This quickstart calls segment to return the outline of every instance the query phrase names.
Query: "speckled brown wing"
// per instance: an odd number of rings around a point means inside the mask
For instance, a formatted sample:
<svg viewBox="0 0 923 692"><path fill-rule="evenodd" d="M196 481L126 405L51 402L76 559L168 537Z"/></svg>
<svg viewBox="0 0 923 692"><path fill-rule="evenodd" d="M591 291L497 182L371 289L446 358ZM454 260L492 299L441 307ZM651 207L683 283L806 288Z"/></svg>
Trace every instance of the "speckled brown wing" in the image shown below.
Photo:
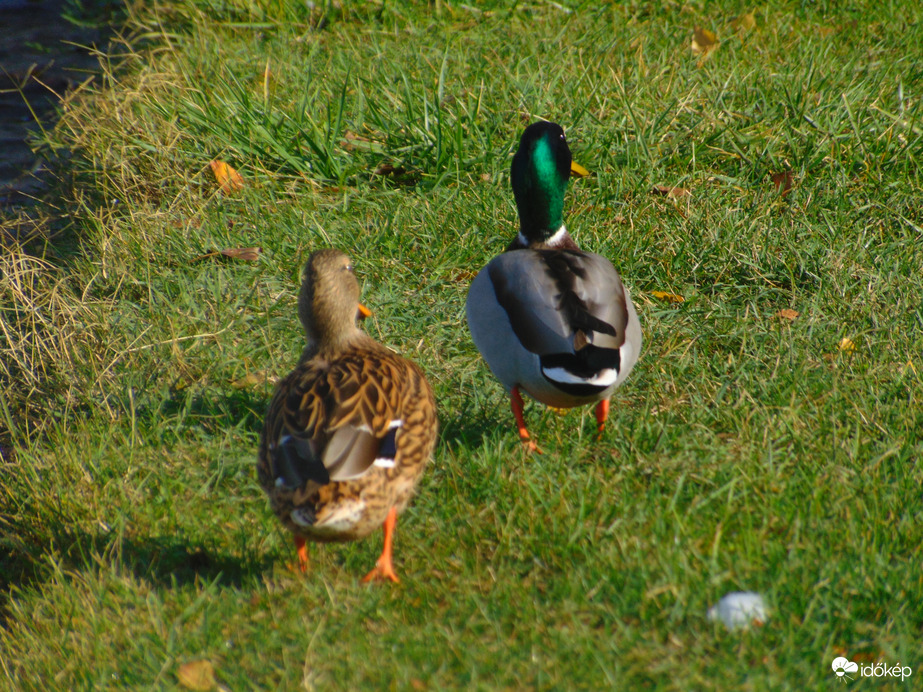
<svg viewBox="0 0 923 692"><path fill-rule="evenodd" d="M392 506L402 511L411 497L415 485L434 448L437 424L434 396L420 369L414 364L369 341L365 347L349 349L331 361L318 357L305 361L278 385L266 416L260 448L258 467L259 481L269 496L274 511L291 531L318 540L350 540L367 534L381 524Z"/></svg>

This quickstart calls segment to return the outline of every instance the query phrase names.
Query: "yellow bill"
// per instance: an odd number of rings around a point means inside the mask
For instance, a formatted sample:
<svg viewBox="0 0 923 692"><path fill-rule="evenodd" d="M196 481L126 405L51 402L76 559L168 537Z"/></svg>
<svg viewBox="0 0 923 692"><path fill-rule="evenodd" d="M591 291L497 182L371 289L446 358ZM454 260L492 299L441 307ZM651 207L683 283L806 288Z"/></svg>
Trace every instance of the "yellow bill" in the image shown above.
<svg viewBox="0 0 923 692"><path fill-rule="evenodd" d="M372 315L372 311L363 304L359 303L358 306L358 319L364 319L369 317Z"/></svg>
<svg viewBox="0 0 923 692"><path fill-rule="evenodd" d="M582 166L574 161L572 161L570 170L571 174L571 177L588 177L590 174L590 172Z"/></svg>

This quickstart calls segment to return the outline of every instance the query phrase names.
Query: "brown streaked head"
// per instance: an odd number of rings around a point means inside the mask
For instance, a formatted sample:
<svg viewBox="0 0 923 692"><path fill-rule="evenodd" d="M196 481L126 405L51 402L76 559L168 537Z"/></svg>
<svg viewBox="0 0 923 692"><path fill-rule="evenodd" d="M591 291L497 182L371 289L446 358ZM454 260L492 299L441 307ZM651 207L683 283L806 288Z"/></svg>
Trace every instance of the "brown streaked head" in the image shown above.
<svg viewBox="0 0 923 692"><path fill-rule="evenodd" d="M323 249L313 253L307 261L298 302L299 317L303 325L309 346L313 345L319 350L326 350L335 347L360 333L357 323L360 290L350 258L344 253L335 249Z"/></svg>

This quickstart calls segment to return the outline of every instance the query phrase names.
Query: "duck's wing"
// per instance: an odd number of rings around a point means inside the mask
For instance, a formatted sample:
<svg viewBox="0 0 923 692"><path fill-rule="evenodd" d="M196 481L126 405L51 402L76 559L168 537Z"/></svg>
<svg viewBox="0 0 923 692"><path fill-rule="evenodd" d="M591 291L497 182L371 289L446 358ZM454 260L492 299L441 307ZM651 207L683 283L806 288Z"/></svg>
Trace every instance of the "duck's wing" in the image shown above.
<svg viewBox="0 0 923 692"><path fill-rule="evenodd" d="M383 353L353 353L330 363L306 363L279 384L265 420L259 467L261 482L275 489L292 490L358 478L375 466L391 468L396 464L396 437L404 424L399 412L402 387L420 371L404 361Z"/></svg>
<svg viewBox="0 0 923 692"><path fill-rule="evenodd" d="M526 350L539 356L543 375L556 386L575 395L587 395L613 385L626 376L636 360L641 346L640 325L634 308L617 272L609 260L599 255L572 250L525 249L507 252L494 259L487 267L497 302L504 310L517 339Z"/></svg>

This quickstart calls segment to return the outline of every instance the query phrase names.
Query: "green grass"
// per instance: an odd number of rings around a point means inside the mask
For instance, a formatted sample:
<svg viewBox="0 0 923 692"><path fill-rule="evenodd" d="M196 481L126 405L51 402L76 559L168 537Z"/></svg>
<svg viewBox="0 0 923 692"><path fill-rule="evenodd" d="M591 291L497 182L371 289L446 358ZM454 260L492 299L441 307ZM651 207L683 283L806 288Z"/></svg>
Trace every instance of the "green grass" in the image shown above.
<svg viewBox="0 0 923 692"><path fill-rule="evenodd" d="M124 43L112 47L103 79L72 97L45 144L64 183L50 242L5 250L0 259L0 375L4 461L0 466L0 665L6 689L176 689L179 664L208 658L228 689L831 689L836 655L913 667L909 690L923 673L923 467L923 184L923 12L900 3L767 3L756 11L757 29L738 35L729 22L748 8L735 3L647 4L527 4L388 3L347 10L330 3L177 1L129 11ZM417 497L397 527L397 587L369 588L358 583L381 547L379 535L358 544L314 547L307 578L285 569L294 552L255 481L255 449L273 377L286 373L301 352L294 300L301 265L311 250L332 244L352 254L374 315L369 333L423 365L437 392L441 439ZM545 455L523 457L506 398L469 341L463 307L469 279L517 230L507 167L522 128L541 116L565 124L577 160L595 173L567 192L566 223L583 247L610 256L632 291L646 336L642 359L615 398L608 432L597 442L590 408L559 417L530 403L525 415ZM773 609L767 625L730 633L704 614L727 591L761 591ZM248 181L241 194L220 195L207 164L214 157L229 161ZM262 246L259 262L193 260L212 249ZM696 24L716 31L721 45L702 62L688 49ZM685 186L692 196L674 200L649 194L653 184ZM795 176L791 194L780 196L770 176L786 170ZM383 162L406 169L397 178L374 174ZM664 303L653 291L683 295L683 303Z"/></svg>

